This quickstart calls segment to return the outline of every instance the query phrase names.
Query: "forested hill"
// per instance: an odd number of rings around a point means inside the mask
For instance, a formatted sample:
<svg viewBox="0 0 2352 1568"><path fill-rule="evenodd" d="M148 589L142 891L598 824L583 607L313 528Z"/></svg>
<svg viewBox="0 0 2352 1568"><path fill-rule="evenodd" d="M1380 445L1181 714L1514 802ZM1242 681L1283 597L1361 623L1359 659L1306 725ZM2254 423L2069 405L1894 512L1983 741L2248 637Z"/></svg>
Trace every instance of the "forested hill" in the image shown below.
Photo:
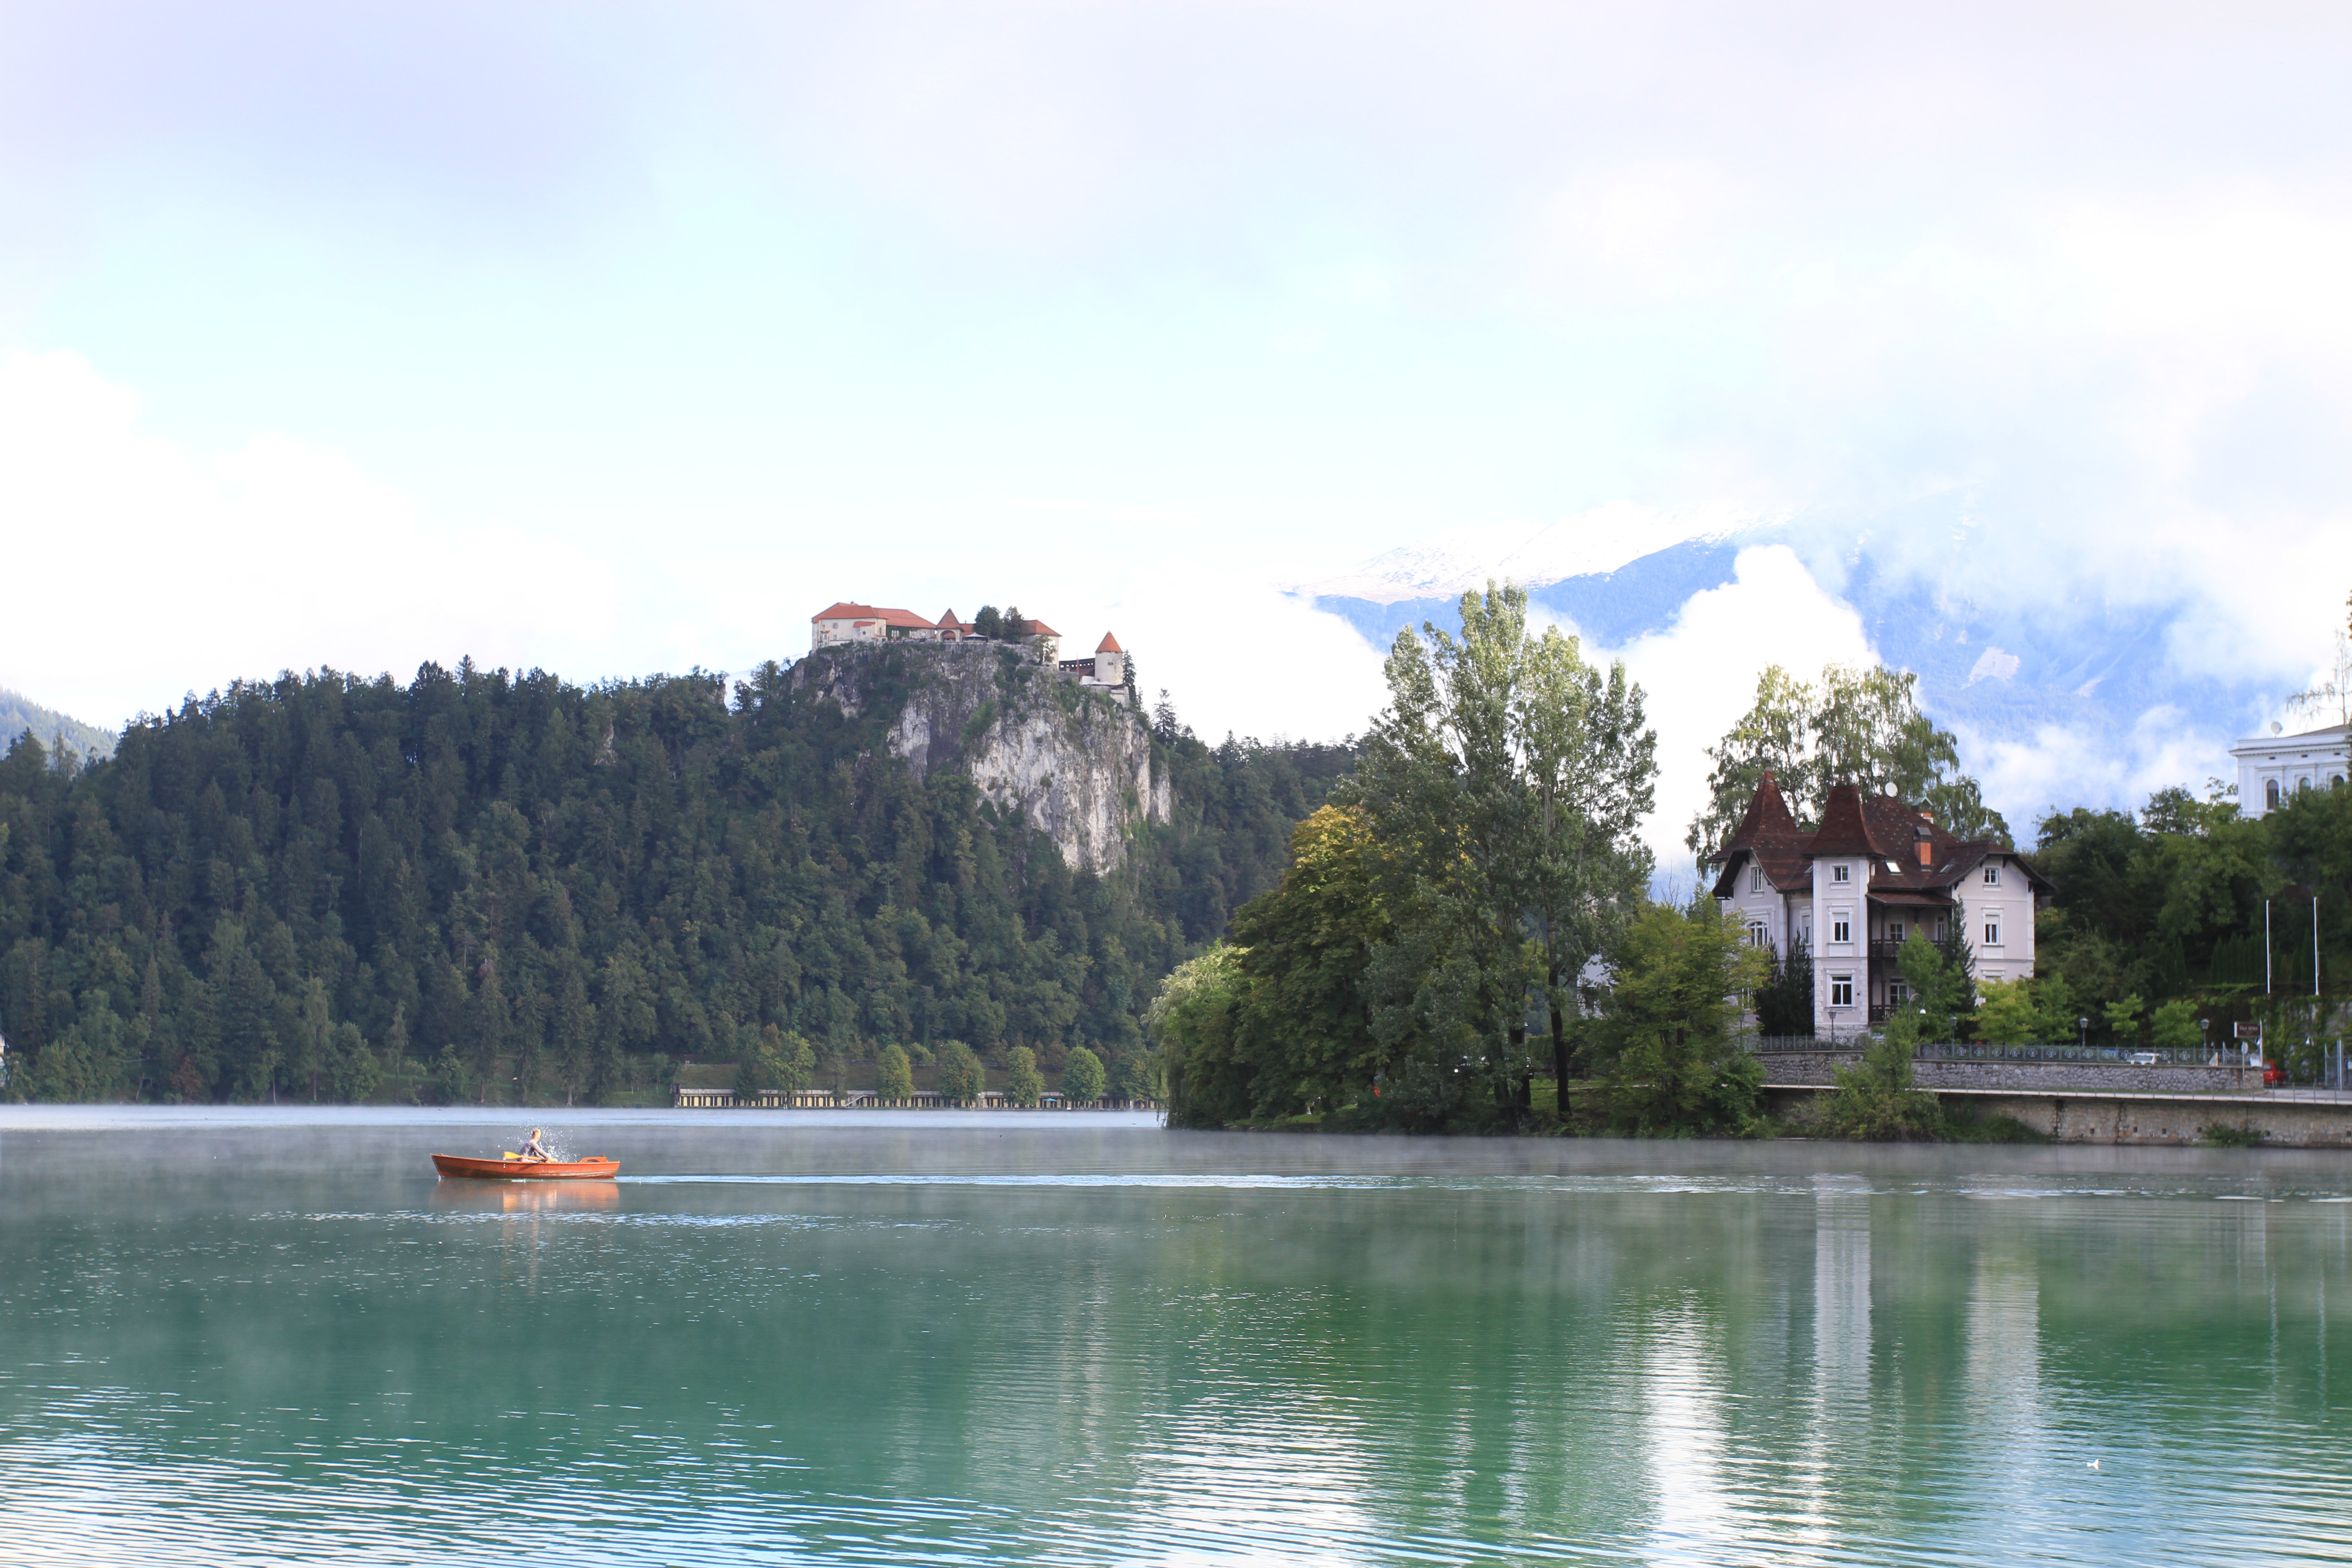
<svg viewBox="0 0 2352 1568"><path fill-rule="evenodd" d="M85 757L103 757L111 754L116 740L111 732L35 703L14 690L0 687L0 741L28 732L54 750L61 743Z"/></svg>
<svg viewBox="0 0 2352 1568"><path fill-rule="evenodd" d="M1134 821L1123 864L1099 877L1073 870L1021 812L989 804L967 770L935 764L918 776L889 742L922 668L886 658L854 710L772 663L736 685L702 672L583 689L545 674L425 666L408 686L328 672L232 689L126 731L113 758L78 771L21 736L0 764L0 1010L16 1096L207 1100L363 1093L381 1070L425 1061L445 1096L505 1098L517 1076L593 1094L655 1056L733 1060L772 1025L840 1059L863 1058L880 1044L966 1040L989 1058L1027 1044L1048 1068L1082 1043L1110 1063L1115 1089L1140 1066L1139 1015L1162 973L1221 932L1233 908L1280 879L1289 830L1352 764L1347 746L1202 745L1163 711L1147 733L1151 773L1171 784L1169 821ZM1071 702L1049 677L1020 684L1033 700Z"/></svg>

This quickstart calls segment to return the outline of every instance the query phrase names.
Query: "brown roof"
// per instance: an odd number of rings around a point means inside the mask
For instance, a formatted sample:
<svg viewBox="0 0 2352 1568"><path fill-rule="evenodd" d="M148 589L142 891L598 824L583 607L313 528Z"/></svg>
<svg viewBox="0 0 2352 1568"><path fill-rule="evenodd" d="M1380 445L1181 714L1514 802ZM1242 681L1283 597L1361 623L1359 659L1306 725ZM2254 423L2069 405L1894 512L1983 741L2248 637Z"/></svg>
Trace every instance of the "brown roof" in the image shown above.
<svg viewBox="0 0 2352 1568"><path fill-rule="evenodd" d="M1097 654L1107 652L1117 652L1123 653L1123 649L1111 633L1107 631L1096 651Z"/></svg>
<svg viewBox="0 0 2352 1568"><path fill-rule="evenodd" d="M950 606L942 616L937 623L939 628L944 630L957 630L965 629L965 623L961 622Z"/></svg>
<svg viewBox="0 0 2352 1568"><path fill-rule="evenodd" d="M2012 858L2035 891L2052 891L2050 882L2011 848L1990 839L1961 840L1934 822L1928 814L1891 795L1864 795L1858 785L1832 785L1819 830L1808 836L1799 831L1769 773L1759 783L1738 831L1727 842L1715 891L1718 898L1735 893L1738 870L1751 858L1778 890L1792 890L1811 880L1811 861L1830 856L1864 858L1871 863L1865 880L1868 896L1883 903L1943 906L1951 902L1951 889L1992 854ZM1924 865L1918 848L1928 847Z"/></svg>
<svg viewBox="0 0 2352 1568"><path fill-rule="evenodd" d="M898 608L871 606L849 602L837 602L832 605L812 616L812 621L837 619L879 619L890 626L934 630L934 623L910 611Z"/></svg>
<svg viewBox="0 0 2352 1568"><path fill-rule="evenodd" d="M1025 636L1043 636L1058 637L1061 634L1045 625L1042 620L1029 619L1017 622L1018 635Z"/></svg>
<svg viewBox="0 0 2352 1568"><path fill-rule="evenodd" d="M1786 804L1772 770L1764 771L1738 826L1724 847L1725 852L1747 847L1761 835L1795 835L1799 826Z"/></svg>
<svg viewBox="0 0 2352 1568"><path fill-rule="evenodd" d="M1821 826L1813 836L1808 851L1814 856L1868 856L1881 852L1872 841L1864 812L1860 786L1850 784L1832 785L1826 799Z"/></svg>

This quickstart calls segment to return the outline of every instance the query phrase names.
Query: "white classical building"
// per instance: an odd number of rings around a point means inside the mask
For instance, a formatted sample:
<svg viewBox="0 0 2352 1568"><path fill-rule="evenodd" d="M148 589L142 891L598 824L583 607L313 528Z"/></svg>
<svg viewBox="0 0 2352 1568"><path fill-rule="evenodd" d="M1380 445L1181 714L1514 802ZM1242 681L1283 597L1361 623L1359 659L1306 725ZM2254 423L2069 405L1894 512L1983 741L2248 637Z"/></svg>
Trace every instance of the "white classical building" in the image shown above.
<svg viewBox="0 0 2352 1568"><path fill-rule="evenodd" d="M1832 787L1818 830L1805 832L1788 807L1771 772L1764 773L1738 830L1712 860L1720 869L1713 890L1724 910L1745 924L1750 943L1783 956L1801 949L1812 962L1816 1036L1849 1037L1886 1016L1910 994L1895 963L1903 943L1915 932L1940 942L1957 929L1970 945L1978 979L2025 980L2034 973L2035 910L2052 885L2012 850L1994 839L1960 840L1934 823L1931 814L1889 796L1865 796L1853 784Z"/></svg>
<svg viewBox="0 0 2352 1568"><path fill-rule="evenodd" d="M2237 763L2238 800L2242 815L2259 817L2276 808L2294 792L2314 788L2343 787L2352 772L2352 726L2342 723L2313 731L2291 734L2282 732L2283 726L2273 722L2268 734L2246 739L2230 750Z"/></svg>

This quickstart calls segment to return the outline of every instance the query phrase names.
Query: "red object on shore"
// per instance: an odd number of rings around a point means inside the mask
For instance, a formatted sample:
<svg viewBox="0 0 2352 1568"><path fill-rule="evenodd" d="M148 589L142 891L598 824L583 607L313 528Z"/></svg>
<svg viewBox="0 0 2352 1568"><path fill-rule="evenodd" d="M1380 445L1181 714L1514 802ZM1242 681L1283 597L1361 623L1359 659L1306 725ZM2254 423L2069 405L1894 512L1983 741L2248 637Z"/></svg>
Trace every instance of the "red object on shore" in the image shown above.
<svg viewBox="0 0 2352 1568"><path fill-rule="evenodd" d="M2282 1065L2275 1063L2266 1063L2263 1068L2263 1084L2267 1086L2283 1084L2285 1080L2285 1074Z"/></svg>
<svg viewBox="0 0 2352 1568"><path fill-rule="evenodd" d="M515 1159L486 1159L434 1153L431 1157L439 1176L500 1180L613 1179L618 1175L618 1161L598 1158L569 1162L541 1162Z"/></svg>

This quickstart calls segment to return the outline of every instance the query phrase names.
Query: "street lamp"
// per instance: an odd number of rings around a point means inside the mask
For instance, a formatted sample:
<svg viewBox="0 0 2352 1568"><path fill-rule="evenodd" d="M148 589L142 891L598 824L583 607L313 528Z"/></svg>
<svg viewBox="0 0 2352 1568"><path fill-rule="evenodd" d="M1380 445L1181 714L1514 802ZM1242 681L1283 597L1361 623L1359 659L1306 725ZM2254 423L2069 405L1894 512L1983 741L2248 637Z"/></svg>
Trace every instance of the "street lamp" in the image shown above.
<svg viewBox="0 0 2352 1568"><path fill-rule="evenodd" d="M2078 1016L2078 1045L2086 1047L2087 1040L2087 1016Z"/></svg>

